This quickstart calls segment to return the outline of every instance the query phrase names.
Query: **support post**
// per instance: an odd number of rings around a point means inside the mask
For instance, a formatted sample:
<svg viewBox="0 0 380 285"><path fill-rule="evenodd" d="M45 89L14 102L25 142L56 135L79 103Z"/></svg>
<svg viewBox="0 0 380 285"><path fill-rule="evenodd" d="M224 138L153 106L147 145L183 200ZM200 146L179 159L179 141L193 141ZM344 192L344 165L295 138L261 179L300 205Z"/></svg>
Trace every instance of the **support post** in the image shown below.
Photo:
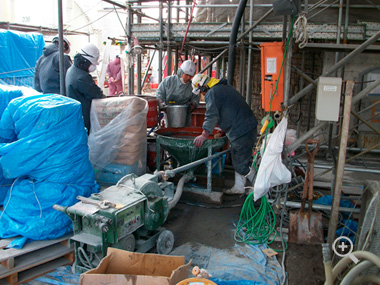
<svg viewBox="0 0 380 285"><path fill-rule="evenodd" d="M340 143L336 173L335 180L335 186L333 196L331 216L330 216L327 240L330 246L331 247L335 239L338 220L340 200L344 173L344 167L346 159L346 153L349 130L350 118L352 101L352 97L354 82L350 80L346 84L345 100L344 104L342 128L341 132Z"/></svg>

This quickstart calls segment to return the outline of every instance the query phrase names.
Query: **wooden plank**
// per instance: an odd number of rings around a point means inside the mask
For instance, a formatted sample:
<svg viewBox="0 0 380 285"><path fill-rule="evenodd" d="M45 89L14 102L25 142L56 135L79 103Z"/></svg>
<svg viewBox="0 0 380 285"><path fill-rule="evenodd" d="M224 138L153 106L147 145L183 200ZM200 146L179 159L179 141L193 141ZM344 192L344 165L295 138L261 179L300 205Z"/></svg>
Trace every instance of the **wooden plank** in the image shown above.
<svg viewBox="0 0 380 285"><path fill-rule="evenodd" d="M7 246L8 246L9 243L15 239L16 238L9 238L5 239L1 239L0 242L0 249L5 248Z"/></svg>
<svg viewBox="0 0 380 285"><path fill-rule="evenodd" d="M17 277L18 277L18 280L14 282L10 282L5 279L1 279L0 281L0 285L17 284L21 284L36 278L52 271L59 267L72 264L71 263L68 259L64 258L66 257L62 257L47 263L37 266L25 271L19 273Z"/></svg>
<svg viewBox="0 0 380 285"><path fill-rule="evenodd" d="M0 278L3 278L17 272L19 272L35 267L39 265L69 254L73 252L73 248L68 247L60 243L34 251L28 254L22 255L15 258L15 267L11 269L3 268L5 267L0 267Z"/></svg>
<svg viewBox="0 0 380 285"><path fill-rule="evenodd" d="M58 239L52 240L33 241L29 243L25 244L25 246L21 249L12 248L0 250L0 262L6 260L7 260L11 257L15 257L34 251L44 247L47 247L53 244L55 244L63 241L71 237L72 235L73 234L68 234Z"/></svg>
<svg viewBox="0 0 380 285"><path fill-rule="evenodd" d="M10 259L0 262L1 265L7 269L11 269L14 268L14 259L12 256Z"/></svg>
<svg viewBox="0 0 380 285"><path fill-rule="evenodd" d="M19 273L18 280L19 284L24 283L31 280L43 275L54 270L59 267L72 264L71 261L64 257L62 257L47 263L38 266L25 271L21 273Z"/></svg>

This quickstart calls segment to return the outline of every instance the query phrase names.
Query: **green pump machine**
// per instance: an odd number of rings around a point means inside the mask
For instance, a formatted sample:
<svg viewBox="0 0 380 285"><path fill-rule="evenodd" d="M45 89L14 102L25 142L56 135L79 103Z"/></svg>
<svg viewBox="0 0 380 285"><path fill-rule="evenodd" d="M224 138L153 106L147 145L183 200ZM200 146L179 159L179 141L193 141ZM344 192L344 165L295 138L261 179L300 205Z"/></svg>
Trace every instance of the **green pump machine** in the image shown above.
<svg viewBox="0 0 380 285"><path fill-rule="evenodd" d="M211 165L211 160L225 154L228 150L211 155L211 153L221 148L227 141L227 137L215 138L210 137L201 148L195 149L192 142L197 132L178 136L180 129L175 132L176 141L172 141L173 134L168 132L166 140L161 134L162 145L178 157L185 150L190 152L187 154L190 158L185 161L179 160L179 167L171 170L157 171L153 174L145 174L141 176L129 174L120 179L116 184L88 197L77 196L79 202L69 207L54 205L54 209L64 212L69 216L73 223L74 234L69 240L74 244L75 254L74 268L76 272L82 273L97 266L102 258L106 256L108 247L112 247L130 251L147 252L156 246L157 254L169 254L174 246L174 236L172 232L162 227L168 216L169 212L177 203L181 196L185 182L193 178L193 169L207 162ZM184 172L176 187L167 179Z"/></svg>
<svg viewBox="0 0 380 285"><path fill-rule="evenodd" d="M159 254L167 254L172 250L174 243L174 237L172 232L160 227L166 220L170 209L168 200L173 197L175 188L173 183L165 181L159 182L161 175L145 174L139 177L134 174L129 174L122 178L117 184L87 198L79 196L76 198L81 201L70 207L63 207L59 205L53 205L54 209L64 212L69 216L73 223L74 236L69 239L74 244L75 254L75 260L74 267L76 272L82 273L97 266L102 258L106 255L108 246L131 251L146 252L155 246Z"/></svg>

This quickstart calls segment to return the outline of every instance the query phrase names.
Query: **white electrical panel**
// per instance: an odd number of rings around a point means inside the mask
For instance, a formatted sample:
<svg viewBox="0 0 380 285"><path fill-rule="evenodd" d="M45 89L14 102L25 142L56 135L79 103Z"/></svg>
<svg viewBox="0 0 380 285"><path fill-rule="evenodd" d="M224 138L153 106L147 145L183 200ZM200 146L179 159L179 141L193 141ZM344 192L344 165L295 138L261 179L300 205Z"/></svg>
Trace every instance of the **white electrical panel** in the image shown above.
<svg viewBox="0 0 380 285"><path fill-rule="evenodd" d="M340 102L341 94L342 78L330 77L320 77L318 81L317 87L316 108L316 118L321 121L338 121L339 119Z"/></svg>

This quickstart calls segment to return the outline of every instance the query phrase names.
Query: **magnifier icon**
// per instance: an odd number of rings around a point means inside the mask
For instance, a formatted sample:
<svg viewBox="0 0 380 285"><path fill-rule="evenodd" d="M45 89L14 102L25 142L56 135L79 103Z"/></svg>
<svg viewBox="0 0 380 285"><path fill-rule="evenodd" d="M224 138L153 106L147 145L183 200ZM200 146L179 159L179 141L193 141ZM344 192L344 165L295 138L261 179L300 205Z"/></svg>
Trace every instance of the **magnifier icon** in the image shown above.
<svg viewBox="0 0 380 285"><path fill-rule="evenodd" d="M351 240L347 237L343 236L336 238L332 246L332 248L335 254L341 257L343 257L347 256L356 264L360 261L352 254L353 248L353 244ZM337 241L338 242L341 241L337 246L339 248L344 252L349 247L348 253L344 254L339 253L336 248ZM349 242L350 246L346 245L343 241L340 240L345 240Z"/></svg>

